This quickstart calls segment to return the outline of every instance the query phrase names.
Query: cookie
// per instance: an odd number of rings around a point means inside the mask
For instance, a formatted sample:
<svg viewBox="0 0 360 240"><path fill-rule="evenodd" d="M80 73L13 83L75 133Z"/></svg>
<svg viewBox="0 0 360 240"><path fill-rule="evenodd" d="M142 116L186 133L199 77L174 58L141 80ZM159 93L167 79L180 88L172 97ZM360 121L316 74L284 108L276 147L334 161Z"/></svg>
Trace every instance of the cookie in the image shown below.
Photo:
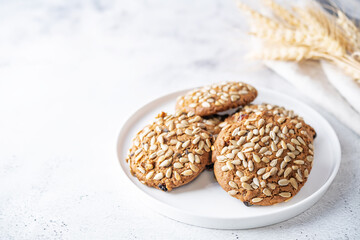
<svg viewBox="0 0 360 240"><path fill-rule="evenodd" d="M250 113L262 112L264 111L268 113L282 117L287 117L301 121L303 121L303 118L297 115L293 110L289 110L281 106L274 105L265 103L262 104L254 105L253 104L244 106L240 111L225 119L225 122L230 123L240 121L245 116ZM316 132L315 131L311 126L307 125L305 130L309 133L308 134L314 137L316 136Z"/></svg>
<svg viewBox="0 0 360 240"><path fill-rule="evenodd" d="M134 139L128 155L127 160L130 166L131 173L137 177L143 184L160 189L164 191L170 191L174 188L181 186L193 180L204 170L205 166L209 163L211 143L211 134L197 125L204 120L198 116L191 116L179 113L175 115L161 113L156 118L155 122L147 126L138 133Z"/></svg>
<svg viewBox="0 0 360 240"><path fill-rule="evenodd" d="M304 185L311 170L313 161L313 137L303 130L307 127L304 121L293 118L280 116L264 111L262 112L250 113L239 121L228 125L223 128L217 139L215 144L218 148L218 152L214 166L214 172L217 180L223 189L230 195L240 200L246 205L271 205L291 199Z"/></svg>
<svg viewBox="0 0 360 240"><path fill-rule="evenodd" d="M208 116L234 108L245 105L251 102L256 98L257 94L257 90L253 87L247 84L239 82L227 82L225 83L215 84L208 86L203 87L189 92L184 96L180 96L177 100L176 106L176 110L188 113L189 112L193 112L197 115L202 116Z"/></svg>

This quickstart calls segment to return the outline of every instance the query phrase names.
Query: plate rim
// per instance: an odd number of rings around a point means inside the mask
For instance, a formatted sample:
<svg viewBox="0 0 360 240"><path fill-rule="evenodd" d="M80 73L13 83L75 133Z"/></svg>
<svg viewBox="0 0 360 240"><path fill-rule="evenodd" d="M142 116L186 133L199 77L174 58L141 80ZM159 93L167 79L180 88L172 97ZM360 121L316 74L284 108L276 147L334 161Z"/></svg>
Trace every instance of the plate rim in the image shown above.
<svg viewBox="0 0 360 240"><path fill-rule="evenodd" d="M156 204L165 207L181 214L185 214L193 217L207 219L238 220L255 219L259 217L267 217L276 214L291 211L301 206L306 205L306 207L298 213L292 215L292 216L279 221L274 221L274 223L264 224L261 226L266 226L287 220L305 211L321 199L337 175L341 162L341 147L339 139L335 131L327 119L309 105L284 93L261 87L255 87L260 92L265 92L272 94L279 95L280 97L289 99L295 103L317 115L322 119L327 126L325 127L331 130L328 134L333 135L332 138L337 148L333 151L337 154L335 164L326 182L318 189L310 195L298 202L290 206L287 206L274 212L271 212L255 216L251 216L223 217L207 215L198 215L186 210L180 210L150 195L134 184L125 171L121 162L122 161L127 164L121 155L122 151L120 149L125 139L124 139L128 131L127 126L132 125L133 118L137 119L138 115L150 108L158 102L160 102L164 99L182 94L195 88L193 88L174 91L164 95L152 99L138 109L131 113L122 125L119 133L117 139L116 149L118 161L121 169L121 176L126 179L126 183L134 187L137 193ZM199 227L214 228L214 227L205 226L187 222L179 219L184 217L174 218L165 214L161 211L156 210L154 207L151 207L152 210L162 215L181 222ZM220 229L242 229L253 228L255 227L236 228L217 228ZM152 205L150 204L144 204L147 205Z"/></svg>

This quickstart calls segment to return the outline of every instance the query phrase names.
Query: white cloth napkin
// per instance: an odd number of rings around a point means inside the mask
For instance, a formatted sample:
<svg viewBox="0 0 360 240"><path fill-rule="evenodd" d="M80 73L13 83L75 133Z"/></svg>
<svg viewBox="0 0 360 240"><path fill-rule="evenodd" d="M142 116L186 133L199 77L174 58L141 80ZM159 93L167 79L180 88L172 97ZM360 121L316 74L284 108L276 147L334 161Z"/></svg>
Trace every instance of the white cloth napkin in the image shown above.
<svg viewBox="0 0 360 240"><path fill-rule="evenodd" d="M326 110L343 123L359 135L360 135L360 87L355 82L329 63L325 62L309 61L305 61L300 63L276 61L265 61L265 65L289 82L300 91Z"/></svg>

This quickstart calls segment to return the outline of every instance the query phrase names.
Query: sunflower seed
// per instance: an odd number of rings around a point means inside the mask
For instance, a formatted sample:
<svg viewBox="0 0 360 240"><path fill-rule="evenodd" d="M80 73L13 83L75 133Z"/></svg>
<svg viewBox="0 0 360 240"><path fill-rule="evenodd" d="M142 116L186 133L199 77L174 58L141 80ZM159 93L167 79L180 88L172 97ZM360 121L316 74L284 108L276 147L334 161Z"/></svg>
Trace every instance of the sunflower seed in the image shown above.
<svg viewBox="0 0 360 240"><path fill-rule="evenodd" d="M241 161L239 160L234 160L230 162L234 165L241 165Z"/></svg>
<svg viewBox="0 0 360 240"><path fill-rule="evenodd" d="M174 172L174 176L177 181L180 181L181 180L181 176L177 173L179 172L174 171L173 174Z"/></svg>
<svg viewBox="0 0 360 240"><path fill-rule="evenodd" d="M304 176L307 178L309 174L309 173L308 169L305 169L304 172Z"/></svg>
<svg viewBox="0 0 360 240"><path fill-rule="evenodd" d="M158 166L163 167L168 167L171 163L172 160L170 159L166 159L168 160L165 160Z"/></svg>
<svg viewBox="0 0 360 240"><path fill-rule="evenodd" d="M301 176L297 173L295 175L296 180L300 182L303 182L303 180Z"/></svg>
<svg viewBox="0 0 360 240"><path fill-rule="evenodd" d="M271 167L275 167L278 161L278 159L275 159L271 161L270 164Z"/></svg>
<svg viewBox="0 0 360 240"><path fill-rule="evenodd" d="M200 149L195 149L195 151L194 149L195 153L200 154L198 155L203 155L204 153L204 151Z"/></svg>
<svg viewBox="0 0 360 240"><path fill-rule="evenodd" d="M195 155L195 163L200 163L201 161L200 162L200 157L197 155Z"/></svg>
<svg viewBox="0 0 360 240"><path fill-rule="evenodd" d="M287 145L286 144L282 139L280 143L281 145L281 146L283 149L287 149Z"/></svg>
<svg viewBox="0 0 360 240"><path fill-rule="evenodd" d="M306 157L306 159L307 161L312 162L313 160L313 156L310 156L310 155Z"/></svg>
<svg viewBox="0 0 360 240"><path fill-rule="evenodd" d="M262 175L264 172L265 174L266 168L261 168L259 169L258 169L257 173L258 175Z"/></svg>
<svg viewBox="0 0 360 240"><path fill-rule="evenodd" d="M287 163L291 161L291 158L289 156L285 156L284 159L285 162Z"/></svg>
<svg viewBox="0 0 360 240"><path fill-rule="evenodd" d="M157 141L161 144L165 143L164 142L163 135L159 135L157 139Z"/></svg>
<svg viewBox="0 0 360 240"><path fill-rule="evenodd" d="M261 141L262 142L264 143L268 141L270 138L269 136L266 136L262 138Z"/></svg>
<svg viewBox="0 0 360 240"><path fill-rule="evenodd" d="M156 153L152 153L149 157L149 159L152 159L156 157L158 155Z"/></svg>
<svg viewBox="0 0 360 240"><path fill-rule="evenodd" d="M172 174L172 168L168 168L165 175L167 177L165 178L170 178Z"/></svg>
<svg viewBox="0 0 360 240"><path fill-rule="evenodd" d="M179 169L184 167L182 163L176 162L173 164L174 168L175 168Z"/></svg>
<svg viewBox="0 0 360 240"><path fill-rule="evenodd" d="M295 149L293 145L289 143L286 144L288 148L292 151L296 150Z"/></svg>
<svg viewBox="0 0 360 240"><path fill-rule="evenodd" d="M259 135L262 136L264 135L265 131L264 127L260 127L262 128L259 130Z"/></svg>
<svg viewBox="0 0 360 240"><path fill-rule="evenodd" d="M203 132L200 134L202 138L207 139L209 138L209 135L207 133Z"/></svg>
<svg viewBox="0 0 360 240"><path fill-rule="evenodd" d="M302 123L297 123L295 126L295 128L299 128L298 129L302 127Z"/></svg>
<svg viewBox="0 0 360 240"><path fill-rule="evenodd" d="M267 196L271 196L271 192L268 188L264 188L263 190L263 194L265 194Z"/></svg>
<svg viewBox="0 0 360 240"><path fill-rule="evenodd" d="M237 129L236 127L232 133L232 136L236 136L239 132L240 130L239 126Z"/></svg>
<svg viewBox="0 0 360 240"><path fill-rule="evenodd" d="M229 181L229 183L228 183L230 187L237 189L238 189L238 185L233 181Z"/></svg>
<svg viewBox="0 0 360 240"><path fill-rule="evenodd" d="M276 152L278 150L276 145L275 142L272 142L271 144L271 148L273 152Z"/></svg>
<svg viewBox="0 0 360 240"><path fill-rule="evenodd" d="M266 180L266 179L270 177L270 172L265 173L262 177L262 179Z"/></svg>
<svg viewBox="0 0 360 240"><path fill-rule="evenodd" d="M293 139L292 137L291 142L297 145L300 145L300 142L294 138Z"/></svg>
<svg viewBox="0 0 360 240"><path fill-rule="evenodd" d="M195 159L195 157L193 153L189 153L188 156L189 161L192 163L194 163Z"/></svg>
<svg viewBox="0 0 360 240"><path fill-rule="evenodd" d="M302 165L304 164L304 161L302 160L295 160L293 161L295 164Z"/></svg>
<svg viewBox="0 0 360 240"><path fill-rule="evenodd" d="M229 169L227 166L228 165L223 165L225 166L222 166L221 170L225 172L230 170Z"/></svg>
<svg viewBox="0 0 360 240"><path fill-rule="evenodd" d="M248 164L247 161L243 160L242 164L243 162L243 167L246 168L247 168Z"/></svg>
<svg viewBox="0 0 360 240"><path fill-rule="evenodd" d="M257 178L253 178L253 182L256 186L260 186L259 180Z"/></svg>
<svg viewBox="0 0 360 240"><path fill-rule="evenodd" d="M184 157L182 157L178 160L182 163L186 163L189 162L188 158Z"/></svg>
<svg viewBox="0 0 360 240"><path fill-rule="evenodd" d="M226 153L226 158L231 159L232 159L236 156L232 153L228 153L227 155Z"/></svg>
<svg viewBox="0 0 360 240"><path fill-rule="evenodd" d="M296 157L294 153L292 152L288 152L287 155L292 158L295 158Z"/></svg>
<svg viewBox="0 0 360 240"><path fill-rule="evenodd" d="M280 157L282 155L283 151L283 149L279 149L276 153L276 157Z"/></svg>
<svg viewBox="0 0 360 240"><path fill-rule="evenodd" d="M139 166L137 169L143 174L145 174L146 171L145 170L143 167Z"/></svg>
<svg viewBox="0 0 360 240"><path fill-rule="evenodd" d="M193 139L192 144L198 144L198 143L200 140L200 136L196 136L194 140Z"/></svg>
<svg viewBox="0 0 360 240"><path fill-rule="evenodd" d="M236 175L240 178L244 176L244 174L242 172L238 171L236 171Z"/></svg>
<svg viewBox="0 0 360 240"><path fill-rule="evenodd" d="M240 152L236 155L240 158L239 159L244 161L245 159L245 154L244 156L243 152Z"/></svg>
<svg viewBox="0 0 360 240"><path fill-rule="evenodd" d="M182 148L187 148L189 146L190 142L190 140L185 141L182 145Z"/></svg>
<svg viewBox="0 0 360 240"><path fill-rule="evenodd" d="M190 169L195 172L198 172L199 170L199 168L195 165L192 163L190 163Z"/></svg>
<svg viewBox="0 0 360 240"><path fill-rule="evenodd" d="M251 185L245 182L242 182L241 186L245 189L248 190L252 190L252 189Z"/></svg>
<svg viewBox="0 0 360 240"><path fill-rule="evenodd" d="M286 120L284 117L282 117L278 119L277 122L281 124Z"/></svg>
<svg viewBox="0 0 360 240"><path fill-rule="evenodd" d="M261 160L259 156L255 154L253 154L253 158L255 162L259 163Z"/></svg>
<svg viewBox="0 0 360 240"><path fill-rule="evenodd" d="M249 143L247 143L243 145L243 148L247 148L255 146L255 144L251 142Z"/></svg>
<svg viewBox="0 0 360 240"><path fill-rule="evenodd" d="M253 203L257 203L262 201L264 199L262 198L254 198L251 200Z"/></svg>
<svg viewBox="0 0 360 240"><path fill-rule="evenodd" d="M166 157L164 158L167 158L173 155L174 151L172 149L168 149L168 150L164 156Z"/></svg>
<svg viewBox="0 0 360 240"><path fill-rule="evenodd" d="M253 148L245 148L247 149L242 149L242 152L245 153L253 151Z"/></svg>
<svg viewBox="0 0 360 240"><path fill-rule="evenodd" d="M235 190L232 190L228 191L228 194L232 196L236 195L236 194L239 192Z"/></svg>
<svg viewBox="0 0 360 240"><path fill-rule="evenodd" d="M291 178L289 181L292 186L294 189L298 189L298 184L294 178Z"/></svg>
<svg viewBox="0 0 360 240"><path fill-rule="evenodd" d="M226 165L230 171L231 170L234 169L234 165L229 161L228 162L227 160Z"/></svg>
<svg viewBox="0 0 360 240"><path fill-rule="evenodd" d="M265 153L268 149L267 147L263 147L259 150L259 154L261 154Z"/></svg>
<svg viewBox="0 0 360 240"><path fill-rule="evenodd" d="M202 104L201 105L206 108L209 108L211 106L210 103L206 102L202 102Z"/></svg>
<svg viewBox="0 0 360 240"><path fill-rule="evenodd" d="M193 171L191 170L185 170L185 171L181 173L181 174L185 176L189 176L193 174Z"/></svg>
<svg viewBox="0 0 360 240"><path fill-rule="evenodd" d="M289 184L289 180L285 179L280 179L278 182L279 185L282 186L287 186Z"/></svg>
<svg viewBox="0 0 360 240"><path fill-rule="evenodd" d="M245 182L249 180L251 178L248 176L242 176L244 177L240 177L240 181L243 182Z"/></svg>
<svg viewBox="0 0 360 240"><path fill-rule="evenodd" d="M254 170L254 166L252 161L250 160L248 163L248 167L249 171L253 171Z"/></svg>
<svg viewBox="0 0 360 240"><path fill-rule="evenodd" d="M219 156L217 156L216 159L220 162L224 162L227 158L225 156L221 155Z"/></svg>
<svg viewBox="0 0 360 240"><path fill-rule="evenodd" d="M149 179L153 176L154 172L155 171L151 171L146 175L146 179Z"/></svg>
<svg viewBox="0 0 360 240"><path fill-rule="evenodd" d="M275 126L272 131L275 133L278 133L279 131L279 127L277 126Z"/></svg>
<svg viewBox="0 0 360 240"><path fill-rule="evenodd" d="M259 141L260 139L257 135L255 138L254 136L251 140L251 142L255 143Z"/></svg>
<svg viewBox="0 0 360 240"><path fill-rule="evenodd" d="M200 150L204 148L205 144L204 141L201 140L200 142L199 140L198 147Z"/></svg>
<svg viewBox="0 0 360 240"><path fill-rule="evenodd" d="M249 132L246 130L242 130L237 134L240 136L242 136L246 134L247 133Z"/></svg>
<svg viewBox="0 0 360 240"><path fill-rule="evenodd" d="M263 162L268 163L270 161L267 157L263 157L262 160Z"/></svg>
<svg viewBox="0 0 360 240"><path fill-rule="evenodd" d="M275 175L277 173L278 169L275 167L274 167L269 171L271 172L269 172L271 176Z"/></svg>
<svg viewBox="0 0 360 240"><path fill-rule="evenodd" d="M265 120L264 119L260 119L258 122L258 126L259 128L263 126L265 122Z"/></svg>
<svg viewBox="0 0 360 240"><path fill-rule="evenodd" d="M192 103L188 105L190 106L188 107L194 108L198 105L196 103Z"/></svg>
<svg viewBox="0 0 360 240"><path fill-rule="evenodd" d="M291 197L291 193L289 192L283 192L279 193L280 196L286 198L287 198Z"/></svg>
<svg viewBox="0 0 360 240"><path fill-rule="evenodd" d="M284 174L285 179L292 171L292 168L291 167L287 167L284 173Z"/></svg>

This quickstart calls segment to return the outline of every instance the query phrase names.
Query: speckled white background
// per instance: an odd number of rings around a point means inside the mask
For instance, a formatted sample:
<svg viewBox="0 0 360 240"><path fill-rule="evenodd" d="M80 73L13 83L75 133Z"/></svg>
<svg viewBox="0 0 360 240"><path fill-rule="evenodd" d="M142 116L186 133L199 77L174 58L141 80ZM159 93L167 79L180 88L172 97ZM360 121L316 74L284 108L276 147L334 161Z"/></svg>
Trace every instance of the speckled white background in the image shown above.
<svg viewBox="0 0 360 240"><path fill-rule="evenodd" d="M342 149L342 162L339 172L332 185L320 202L299 216L282 223L262 228L238 231L230 230L211 230L182 224L157 214L143 206L140 199L136 199L128 186L121 182L120 173L115 150L117 134L122 124L131 113L151 99L172 91L224 80L239 80L281 91L313 105L286 82L259 64L244 60L243 55L247 50L243 32L246 23L232 1L215 0L181 1L172 0L102 1L59 0L45 1L1 1L0 6L0 239L255 239L359 239L360 213L360 138L319 107L312 106L328 119L340 138Z"/></svg>

